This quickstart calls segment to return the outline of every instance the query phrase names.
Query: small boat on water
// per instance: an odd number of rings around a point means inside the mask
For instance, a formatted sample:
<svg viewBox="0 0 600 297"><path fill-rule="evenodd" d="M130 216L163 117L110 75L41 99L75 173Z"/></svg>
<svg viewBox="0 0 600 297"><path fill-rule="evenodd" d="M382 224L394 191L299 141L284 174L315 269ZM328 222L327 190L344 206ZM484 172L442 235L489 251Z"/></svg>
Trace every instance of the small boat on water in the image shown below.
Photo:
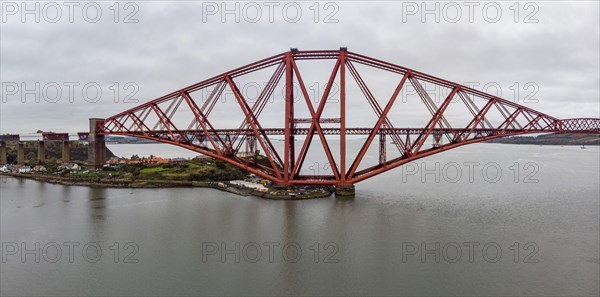
<svg viewBox="0 0 600 297"><path fill-rule="evenodd" d="M583 145L582 144L581 149L586 149L585 145Z"/></svg>

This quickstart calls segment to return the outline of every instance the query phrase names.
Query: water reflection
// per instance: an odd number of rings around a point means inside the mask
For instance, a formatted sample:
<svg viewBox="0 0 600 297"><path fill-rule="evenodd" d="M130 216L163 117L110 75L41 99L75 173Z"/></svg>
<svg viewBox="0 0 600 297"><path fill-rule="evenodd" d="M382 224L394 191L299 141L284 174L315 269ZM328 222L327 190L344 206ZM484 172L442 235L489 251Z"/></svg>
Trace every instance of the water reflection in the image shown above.
<svg viewBox="0 0 600 297"><path fill-rule="evenodd" d="M87 206L86 208L89 219L87 221L86 219L88 236L90 242L103 242L107 240L107 226L111 223L107 221L108 206L107 189L104 188L86 187L87 194Z"/></svg>
<svg viewBox="0 0 600 297"><path fill-rule="evenodd" d="M15 260L1 264L1 295L78 295L86 292L102 295L317 295L488 295L492 288L496 295L598 295L599 259L599 154L586 152L518 146L509 151L503 146L490 146L482 153L475 149L447 156L458 163L492 158L505 168L521 156L538 154L533 161L540 163L539 184L512 183L512 177L497 184L479 182L445 183L421 183L419 176L403 184L400 171L358 184L356 198L331 198L302 201L278 201L238 196L211 189L109 189L43 184L33 181L9 178L0 190L0 234L3 242L100 242L105 248L106 261L93 264L85 262L28 265ZM503 257L498 263L487 263L477 254L474 262L468 262L466 253L458 263L434 262L431 255L423 264L419 253L406 262L402 261L403 243L468 242L497 242L503 247ZM254 242L262 246L263 257L256 263L248 262L241 253L237 264L234 255L213 255L203 262L203 246L205 242L225 243L228 249ZM116 242L122 246L130 241L139 245L139 264L114 263L109 247ZM539 248L536 264L514 263L510 246L515 243L535 242ZM289 243L299 244L303 255L294 263L296 249L289 247L287 262L281 251ZM270 262L266 242L278 243L274 260ZM324 249L327 243L334 243L338 250L331 255L331 249ZM327 255L338 261L324 263Z"/></svg>
<svg viewBox="0 0 600 297"><path fill-rule="evenodd" d="M73 187L66 186L65 187L61 187L62 193L62 202L67 203L71 202L71 196L70 198L71 192L71 188Z"/></svg>

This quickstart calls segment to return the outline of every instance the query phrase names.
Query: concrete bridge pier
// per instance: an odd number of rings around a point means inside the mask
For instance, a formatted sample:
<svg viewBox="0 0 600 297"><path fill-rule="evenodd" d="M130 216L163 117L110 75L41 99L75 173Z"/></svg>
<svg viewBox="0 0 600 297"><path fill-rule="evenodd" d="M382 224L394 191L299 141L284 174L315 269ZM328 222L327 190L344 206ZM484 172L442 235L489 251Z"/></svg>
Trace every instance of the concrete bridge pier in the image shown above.
<svg viewBox="0 0 600 297"><path fill-rule="evenodd" d="M90 118L89 121L88 151L88 169L96 169L101 168L105 163L106 159L105 136L97 133L98 131L97 125L105 120L104 119L96 118Z"/></svg>
<svg viewBox="0 0 600 297"><path fill-rule="evenodd" d="M353 185L337 185L339 186L335 186L335 193L336 197L340 196L341 197L354 197L355 195L355 186Z"/></svg>
<svg viewBox="0 0 600 297"><path fill-rule="evenodd" d="M20 140L17 144L17 163L20 165L24 165L25 163L25 157L24 142L20 142Z"/></svg>
<svg viewBox="0 0 600 297"><path fill-rule="evenodd" d="M38 141L38 161L41 162L45 161L45 142L43 141Z"/></svg>
<svg viewBox="0 0 600 297"><path fill-rule="evenodd" d="M68 141L63 141L62 146L62 162L64 163L68 163L70 160L70 142Z"/></svg>
<svg viewBox="0 0 600 297"><path fill-rule="evenodd" d="M4 141L0 141L0 164L7 164L7 149L6 142Z"/></svg>

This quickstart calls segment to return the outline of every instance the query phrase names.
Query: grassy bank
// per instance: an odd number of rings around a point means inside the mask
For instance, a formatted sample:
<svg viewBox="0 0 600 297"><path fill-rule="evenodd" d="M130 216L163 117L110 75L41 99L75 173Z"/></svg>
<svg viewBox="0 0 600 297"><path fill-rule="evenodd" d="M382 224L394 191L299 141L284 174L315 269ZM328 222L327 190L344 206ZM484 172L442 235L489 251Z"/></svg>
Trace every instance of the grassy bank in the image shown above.
<svg viewBox="0 0 600 297"><path fill-rule="evenodd" d="M308 189L293 188L286 190L270 188L265 192L229 183L229 181L247 179L248 175L243 171L222 161L213 159L204 159L179 162L175 163L155 164L136 163L132 164L121 164L92 171L84 169L78 170L60 169L50 166L45 173L8 173L4 175L64 185L123 188L162 188L185 187L195 187L212 188L244 196L250 195L270 199L308 199L329 197L332 193L333 189L317 187Z"/></svg>

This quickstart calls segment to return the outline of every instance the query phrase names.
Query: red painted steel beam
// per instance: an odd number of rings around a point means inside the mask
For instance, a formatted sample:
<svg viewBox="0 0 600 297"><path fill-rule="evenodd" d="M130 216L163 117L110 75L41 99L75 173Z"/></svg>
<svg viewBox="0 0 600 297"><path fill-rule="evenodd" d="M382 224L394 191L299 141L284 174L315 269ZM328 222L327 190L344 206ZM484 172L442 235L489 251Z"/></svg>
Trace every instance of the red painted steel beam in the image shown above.
<svg viewBox="0 0 600 297"><path fill-rule="evenodd" d="M319 136L329 162L336 180L340 180L340 173L332 154L327 141L323 132L319 121L332 87L335 78L340 66L340 60L338 59L333 69L318 107L316 111L315 111L305 86L303 82L296 64L293 62L293 66L306 102L313 121L306 135L307 135L300 152L293 171L294 175L298 174L304 162L305 157L314 135L316 129Z"/></svg>
<svg viewBox="0 0 600 297"><path fill-rule="evenodd" d="M284 141L284 163L283 167L284 173L284 184L289 184L291 171L293 168L294 148L295 144L293 135L294 121L294 107L293 84L293 72L291 52L285 54L285 73L286 77L285 90L285 113L284 132L285 136Z"/></svg>
<svg viewBox="0 0 600 297"><path fill-rule="evenodd" d="M67 141L69 140L69 136L68 133L61 133L49 132L46 132L42 133L42 139L45 141Z"/></svg>
<svg viewBox="0 0 600 297"><path fill-rule="evenodd" d="M497 132L500 130L494 129L483 129L479 128L475 129L463 128L444 129L438 128L431 130L435 133L441 133L443 134L457 132L464 133L468 132L477 133L488 133ZM533 133L556 133L561 132L561 129L547 128L525 129L506 129L506 133L517 133L525 131L529 131ZM428 129L421 128L394 128L393 132L402 135L419 135ZM346 128L347 135L358 135L367 136L372 133L373 128L362 127L364 128ZM221 135L233 135L239 131L236 129L208 129L212 136ZM284 135L284 128L263 128L260 131L269 136L280 136ZM591 128L589 129L570 129L562 131L565 133L582 133L595 134L600 133L600 130ZM323 128L324 135L331 136L340 135L340 128ZM307 135L309 128L294 128L295 135ZM180 130L181 133L192 133L202 132L202 130ZM156 131L150 131L154 134L168 134L168 130L158 130ZM389 135L393 129L383 128L379 128L380 132L384 132ZM130 132L131 135L145 135L140 131ZM253 130L249 129L243 133L253 133ZM103 131L102 134L111 134L111 131Z"/></svg>
<svg viewBox="0 0 600 297"><path fill-rule="evenodd" d="M410 71L403 76L403 77L399 83L379 118L374 127L369 134L369 136L363 145L359 152L348 173L349 178L352 178L358 166L365 155L375 136L380 130L381 126L385 119L387 119L387 115L391 109L398 95L402 89L406 81L410 75Z"/></svg>
<svg viewBox="0 0 600 297"><path fill-rule="evenodd" d="M230 87L233 91L236 98L240 106L246 117L246 119L250 126L251 126L255 136L262 147L264 152L277 176L279 183L283 180L280 172L275 162L274 158L271 154L271 150L267 149L266 140L267 139L263 140L260 136L259 130L259 126L258 122L253 114L251 113L250 108L237 87L230 77L225 77Z"/></svg>

